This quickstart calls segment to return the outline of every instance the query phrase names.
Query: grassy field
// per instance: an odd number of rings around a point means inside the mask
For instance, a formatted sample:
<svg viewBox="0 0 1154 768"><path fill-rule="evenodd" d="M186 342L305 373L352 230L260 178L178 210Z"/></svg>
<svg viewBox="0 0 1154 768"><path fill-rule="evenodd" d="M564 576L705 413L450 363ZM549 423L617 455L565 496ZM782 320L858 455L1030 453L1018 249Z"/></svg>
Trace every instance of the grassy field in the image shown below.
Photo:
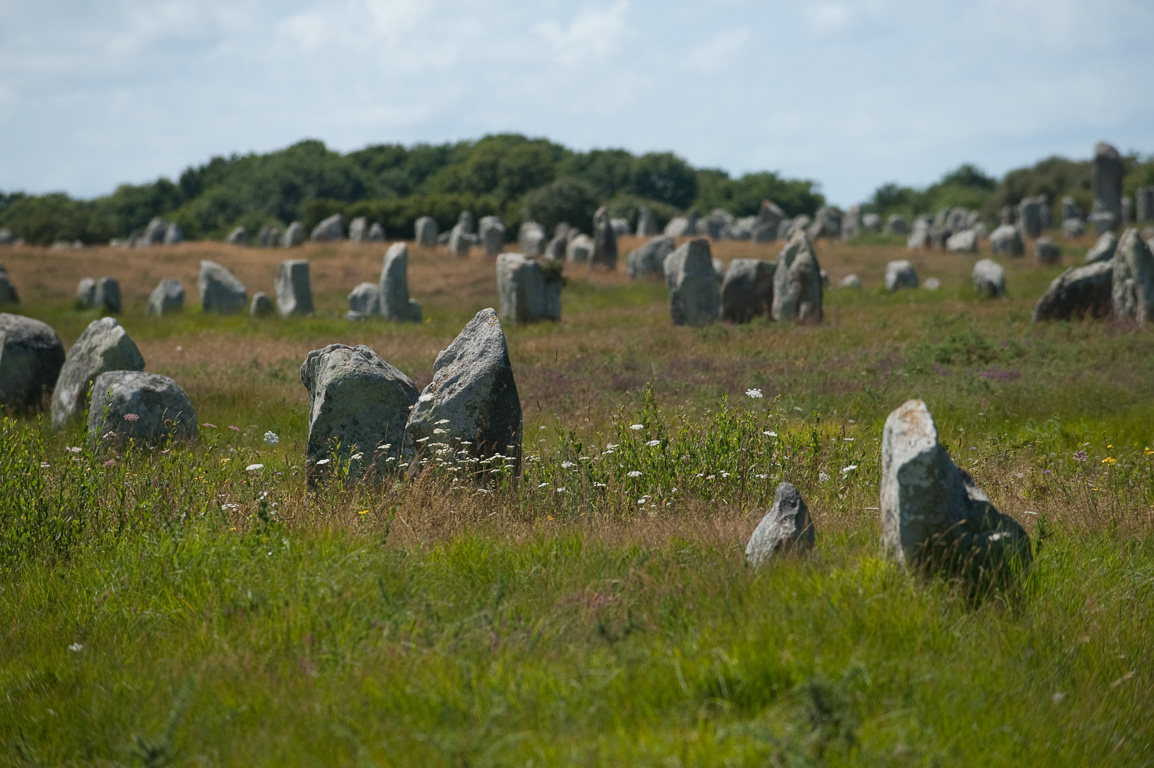
<svg viewBox="0 0 1154 768"><path fill-rule="evenodd" d="M96 315L72 308L80 277L116 276L126 300L120 320L143 352L147 370L175 377L198 408L202 439L197 447L95 455L78 431L52 433L44 418L19 414L0 422L0 765L1154 765L1154 611L1154 333L1110 323L1030 324L1032 305L1063 267L1006 258L1008 298L980 302L970 288L971 255L912 254L921 279L939 277L943 289L883 293L884 263L909 256L896 240L861 243L818 243L818 257L834 284L853 271L866 283L863 292L829 289L821 326L751 325L673 328L664 284L570 268L562 323L505 328L525 417L524 472L479 488L436 466L414 481L383 486L331 484L311 494L302 479L308 399L297 372L308 351L332 343L367 344L424 387L436 355L478 310L497 302L493 265L479 255L461 262L442 252L410 251L410 289L426 313L423 325L343 322L348 290L379 275L384 247L306 246L290 256L310 259L317 316L294 320L204 317L194 307L198 260L218 260L254 290L271 291L276 263L291 254L195 243L151 250L3 251L0 255L24 301L18 311L47 321L69 346ZM952 456L1034 539L1035 564L1020 589L973 602L957 585L908 575L881 554L878 509L881 426L890 411L914 396L927 401ZM800 487L818 528L816 552L753 571L743 566L744 545L783 479ZM186 312L149 319L143 307L157 280L172 276L185 282ZM776 257L777 248L722 242L717 258ZM1064 244L1064 265L1080 263L1088 241Z"/></svg>

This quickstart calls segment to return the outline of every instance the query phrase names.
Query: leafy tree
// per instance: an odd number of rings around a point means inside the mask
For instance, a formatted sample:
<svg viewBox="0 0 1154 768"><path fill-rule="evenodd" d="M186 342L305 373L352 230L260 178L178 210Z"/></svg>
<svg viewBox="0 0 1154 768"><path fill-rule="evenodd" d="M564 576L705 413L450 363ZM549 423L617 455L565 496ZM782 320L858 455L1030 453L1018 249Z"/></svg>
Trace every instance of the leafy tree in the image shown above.
<svg viewBox="0 0 1154 768"><path fill-rule="evenodd" d="M697 179L694 170L686 161L672 153L664 153L649 153L637 158L633 165L628 192L640 197L653 199L681 208L687 208L697 196Z"/></svg>
<svg viewBox="0 0 1154 768"><path fill-rule="evenodd" d="M525 195L521 205L521 219L527 221L535 221L541 224L547 232L552 232L558 223L567 222L585 231L590 231L592 224L592 219L600 203L595 189L587 182L569 177L564 177Z"/></svg>

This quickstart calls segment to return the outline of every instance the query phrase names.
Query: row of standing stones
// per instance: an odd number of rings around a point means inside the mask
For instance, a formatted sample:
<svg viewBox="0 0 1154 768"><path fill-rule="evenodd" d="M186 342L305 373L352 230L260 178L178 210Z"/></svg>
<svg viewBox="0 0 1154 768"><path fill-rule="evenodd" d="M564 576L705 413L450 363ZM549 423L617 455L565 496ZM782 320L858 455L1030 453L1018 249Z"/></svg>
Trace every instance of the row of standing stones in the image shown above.
<svg viewBox="0 0 1154 768"><path fill-rule="evenodd" d="M523 417L504 332L494 309L479 312L435 361L433 381L420 393L406 375L364 346L333 345L310 352L301 368L301 379L311 398L306 454L306 482L313 487L340 467L349 480L418 474L429 461L464 462L481 477L497 458L516 476L520 467ZM89 443L115 447L130 439L142 444L197 439L197 415L185 392L171 378L143 372L144 361L135 344L113 317L93 321L66 356L57 333L39 320L5 313L0 314L0 402L7 406L34 408L50 389L53 428L63 429L82 414L89 395L87 429ZM885 547L903 563L919 569L944 572L980 584L993 584L1028 567L1031 549L1028 536L1016 522L998 512L972 478L954 465L939 441L933 419L922 401L902 404L886 421L882 444L881 520ZM812 548L815 538L809 511L794 485L783 483L772 508L757 527L745 551L750 565L763 565L779 550Z"/></svg>

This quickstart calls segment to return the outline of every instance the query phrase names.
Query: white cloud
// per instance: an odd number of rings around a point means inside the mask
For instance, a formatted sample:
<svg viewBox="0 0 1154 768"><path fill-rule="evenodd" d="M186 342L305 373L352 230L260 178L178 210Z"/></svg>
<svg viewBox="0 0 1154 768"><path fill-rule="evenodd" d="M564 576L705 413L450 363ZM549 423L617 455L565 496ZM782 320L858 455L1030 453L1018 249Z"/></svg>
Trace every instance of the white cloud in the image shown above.
<svg viewBox="0 0 1154 768"><path fill-rule="evenodd" d="M693 50L689 56L689 61L694 67L708 71L715 72L733 65L743 52L751 33L748 26L726 30L717 34L707 42Z"/></svg>
<svg viewBox="0 0 1154 768"><path fill-rule="evenodd" d="M576 65L592 57L603 58L615 51L625 31L626 16L629 6L627 0L618 0L609 7L583 7L566 26L553 21L540 22L533 27L535 33L544 42L555 61L567 66Z"/></svg>

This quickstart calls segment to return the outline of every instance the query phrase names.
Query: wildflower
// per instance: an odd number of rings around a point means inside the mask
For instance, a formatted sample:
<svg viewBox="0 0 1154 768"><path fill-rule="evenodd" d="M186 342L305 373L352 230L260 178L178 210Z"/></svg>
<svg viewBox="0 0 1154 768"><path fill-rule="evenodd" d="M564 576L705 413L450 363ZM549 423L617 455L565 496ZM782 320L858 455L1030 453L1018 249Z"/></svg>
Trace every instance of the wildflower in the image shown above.
<svg viewBox="0 0 1154 768"><path fill-rule="evenodd" d="M547 487L548 486L552 484L549 482L543 482L538 485L539 489Z"/></svg>
<svg viewBox="0 0 1154 768"><path fill-rule="evenodd" d="M76 454L77 453L81 453L83 449L80 447L66 447L65 450L72 453Z"/></svg>
<svg viewBox="0 0 1154 768"><path fill-rule="evenodd" d="M315 463L316 466L321 466L326 465L330 463L330 459L326 458L318 460Z"/></svg>
<svg viewBox="0 0 1154 768"><path fill-rule="evenodd" d="M434 423L436 424L434 425L442 425L450 423L450 419L444 418Z"/></svg>
<svg viewBox="0 0 1154 768"><path fill-rule="evenodd" d="M203 422L199 426L210 428L217 428L217 425L211 423Z"/></svg>
<svg viewBox="0 0 1154 768"><path fill-rule="evenodd" d="M565 492L566 488L564 487L558 487L556 490L557 493L561 493Z"/></svg>
<svg viewBox="0 0 1154 768"><path fill-rule="evenodd" d="M764 480L768 479L768 474L761 473L754 476L760 480Z"/></svg>
<svg viewBox="0 0 1154 768"><path fill-rule="evenodd" d="M1148 456L1153 455L1154 455L1154 450L1148 447L1144 448L1144 454Z"/></svg>
<svg viewBox="0 0 1154 768"><path fill-rule="evenodd" d="M68 650L75 652L79 652L83 650L83 645L77 642L73 642L75 643L68 645Z"/></svg>
<svg viewBox="0 0 1154 768"><path fill-rule="evenodd" d="M431 393L425 393L419 396L418 401L423 403L426 402L430 402L434 400L435 396Z"/></svg>
<svg viewBox="0 0 1154 768"><path fill-rule="evenodd" d="M117 463L115 459L110 459L106 461L105 461L103 465L105 468L116 466Z"/></svg>
<svg viewBox="0 0 1154 768"><path fill-rule="evenodd" d="M434 435L440 435L447 434L447 430L446 430L442 428L436 428L432 431Z"/></svg>
<svg viewBox="0 0 1154 768"><path fill-rule="evenodd" d="M369 513L369 510L362 510L357 514L361 515L365 515Z"/></svg>
<svg viewBox="0 0 1154 768"><path fill-rule="evenodd" d="M856 470L858 465L852 464L842 468L841 472L844 476Z"/></svg>
<svg viewBox="0 0 1154 768"><path fill-rule="evenodd" d="M646 445L648 447L656 447L661 445L661 441L656 439L647 442Z"/></svg>
<svg viewBox="0 0 1154 768"><path fill-rule="evenodd" d="M226 457L220 460L220 463L226 463L230 461L230 458Z"/></svg>
<svg viewBox="0 0 1154 768"><path fill-rule="evenodd" d="M608 486L604 483L600 482L594 482L593 485L594 488L604 488Z"/></svg>
<svg viewBox="0 0 1154 768"><path fill-rule="evenodd" d="M1073 455L1072 459L1079 462L1083 462L1087 460L1088 456L1087 452L1084 450L1077 450Z"/></svg>
<svg viewBox="0 0 1154 768"><path fill-rule="evenodd" d="M569 461L567 460L562 462L560 466L564 469L570 469L576 466L575 462Z"/></svg>
<svg viewBox="0 0 1154 768"><path fill-rule="evenodd" d="M47 462L41 462L40 464L40 468L49 468L51 465Z"/></svg>
<svg viewBox="0 0 1154 768"><path fill-rule="evenodd" d="M630 426L630 430L637 431L642 430L645 426L641 424L634 424Z"/></svg>
<svg viewBox="0 0 1154 768"><path fill-rule="evenodd" d="M642 472L639 470L632 470L627 473L627 477L634 478L642 476Z"/></svg>
<svg viewBox="0 0 1154 768"><path fill-rule="evenodd" d="M774 431L763 431L762 434L768 437L777 437L777 433Z"/></svg>
<svg viewBox="0 0 1154 768"><path fill-rule="evenodd" d="M749 397L755 399L759 399L763 398L763 394L760 388L752 388L746 390L745 394Z"/></svg>
<svg viewBox="0 0 1154 768"><path fill-rule="evenodd" d="M358 451L358 452L353 454L350 458L351 460L356 461L363 459L363 453Z"/></svg>
<svg viewBox="0 0 1154 768"><path fill-rule="evenodd" d="M420 443L424 443L428 441L430 437L426 436L425 437L419 438L415 440L415 442Z"/></svg>
<svg viewBox="0 0 1154 768"><path fill-rule="evenodd" d="M827 482L831 479L829 475L823 471L824 472L819 472L819 478L818 478L820 482Z"/></svg>
<svg viewBox="0 0 1154 768"><path fill-rule="evenodd" d="M227 503L222 505L222 510L229 511L235 511L239 509L239 504L233 503Z"/></svg>
<svg viewBox="0 0 1154 768"><path fill-rule="evenodd" d="M274 446L278 445L280 441L278 436L275 432L271 431L266 431L263 437L264 441L270 446Z"/></svg>
<svg viewBox="0 0 1154 768"><path fill-rule="evenodd" d="M726 472L722 472L722 478L728 478L730 477L730 473Z"/></svg>
<svg viewBox="0 0 1154 768"><path fill-rule="evenodd" d="M1117 460L1111 457L1107 457L1102 460L1102 464L1109 466L1116 464Z"/></svg>
<svg viewBox="0 0 1154 768"><path fill-rule="evenodd" d="M258 471L264 468L264 465L260 463L254 463L245 467L246 471Z"/></svg>
<svg viewBox="0 0 1154 768"><path fill-rule="evenodd" d="M233 425L227 425L230 430L239 432L240 430L241 429L237 426Z"/></svg>
<svg viewBox="0 0 1154 768"><path fill-rule="evenodd" d="M133 422L138 421L140 417L134 413L126 413L123 417L125 421Z"/></svg>

